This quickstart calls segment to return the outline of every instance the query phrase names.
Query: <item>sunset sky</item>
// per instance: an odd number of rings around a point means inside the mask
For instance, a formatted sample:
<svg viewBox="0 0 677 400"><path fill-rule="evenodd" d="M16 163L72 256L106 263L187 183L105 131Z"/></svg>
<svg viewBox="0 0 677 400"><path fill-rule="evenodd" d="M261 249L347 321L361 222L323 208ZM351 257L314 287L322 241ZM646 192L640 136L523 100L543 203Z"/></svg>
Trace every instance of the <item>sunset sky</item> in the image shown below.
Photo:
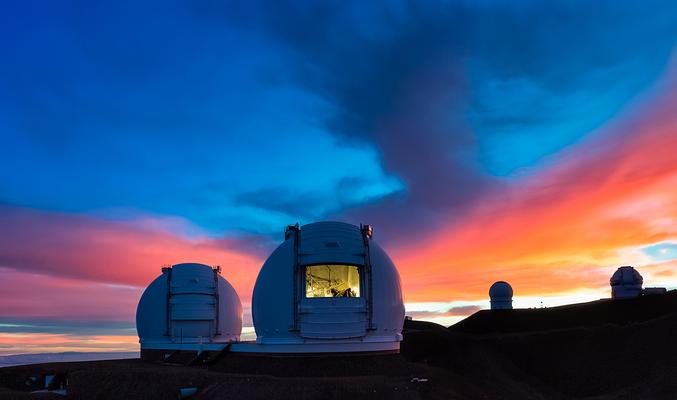
<svg viewBox="0 0 677 400"><path fill-rule="evenodd" d="M634 265L644 277L645 285L677 288L677 3L671 1L474 1L348 2L216 1L194 2L13 2L0 15L0 354L61 351L126 351L139 349L133 318L140 294L165 264L192 262L219 265L244 302L246 333L251 336L250 296L261 263L282 239L285 225L330 219L374 225L374 238L388 251L400 270L408 315L448 325L488 305L488 287L497 279L511 282L517 307L551 306L609 297L609 277L619 265Z"/></svg>

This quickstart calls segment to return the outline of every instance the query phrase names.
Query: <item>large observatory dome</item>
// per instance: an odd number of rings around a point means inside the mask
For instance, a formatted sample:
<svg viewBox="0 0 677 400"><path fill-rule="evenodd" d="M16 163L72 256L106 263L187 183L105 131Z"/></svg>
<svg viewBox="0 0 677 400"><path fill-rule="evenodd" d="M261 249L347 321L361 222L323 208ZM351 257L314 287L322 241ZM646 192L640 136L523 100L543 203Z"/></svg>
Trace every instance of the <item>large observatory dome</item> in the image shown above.
<svg viewBox="0 0 677 400"><path fill-rule="evenodd" d="M629 298L641 296L642 292L643 279L639 272L630 266L622 266L615 271L610 280L610 284L612 289L612 298Z"/></svg>
<svg viewBox="0 0 677 400"><path fill-rule="evenodd" d="M264 264L257 278L253 294L252 309L259 351L288 353L307 352L363 351L398 351L404 319L404 309L399 275L395 266L384 250L372 240L371 226L359 226L338 222L319 222L301 226L289 226L285 233L285 240L270 256Z"/></svg>
<svg viewBox="0 0 677 400"><path fill-rule="evenodd" d="M490 287L489 292L491 307L491 309L512 309L512 304L513 290L510 284L504 281L497 281Z"/></svg>
<svg viewBox="0 0 677 400"><path fill-rule="evenodd" d="M153 281L145 290L137 306L136 324L142 351L151 349L166 350L173 349L177 350L209 348L209 344L220 344L239 340L242 327L242 309L240 300L234 289L220 274L220 269L201 264L188 263L162 268L162 274Z"/></svg>

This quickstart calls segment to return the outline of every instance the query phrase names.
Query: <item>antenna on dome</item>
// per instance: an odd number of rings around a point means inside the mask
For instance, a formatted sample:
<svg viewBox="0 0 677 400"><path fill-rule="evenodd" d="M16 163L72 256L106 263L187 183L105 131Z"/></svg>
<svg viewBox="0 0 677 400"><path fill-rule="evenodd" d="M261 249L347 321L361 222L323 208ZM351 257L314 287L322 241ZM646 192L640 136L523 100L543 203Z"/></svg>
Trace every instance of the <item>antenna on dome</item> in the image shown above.
<svg viewBox="0 0 677 400"><path fill-rule="evenodd" d="M300 230L298 221L295 225L289 225L285 228L284 235L284 239L286 240L290 238L294 235Z"/></svg>
<svg viewBox="0 0 677 400"><path fill-rule="evenodd" d="M363 225L361 223L360 228L360 229L364 238L369 239L371 239L373 235L373 228L371 225L367 224Z"/></svg>

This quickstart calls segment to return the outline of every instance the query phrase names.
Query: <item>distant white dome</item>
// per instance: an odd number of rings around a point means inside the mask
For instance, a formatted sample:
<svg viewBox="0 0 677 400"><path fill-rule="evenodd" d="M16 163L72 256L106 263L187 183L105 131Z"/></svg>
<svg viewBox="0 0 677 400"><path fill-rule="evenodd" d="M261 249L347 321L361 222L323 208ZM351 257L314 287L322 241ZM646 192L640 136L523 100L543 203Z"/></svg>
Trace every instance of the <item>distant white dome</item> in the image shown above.
<svg viewBox="0 0 677 400"><path fill-rule="evenodd" d="M360 227L340 222L320 222L301 226L289 227L285 235L285 240L270 256L261 269L256 281L252 302L253 319L260 348L270 352L309 352L398 350L404 318L404 308L399 275L395 266L383 249L371 240L371 226Z"/></svg>
<svg viewBox="0 0 677 400"><path fill-rule="evenodd" d="M491 307L491 309L512 309L512 304L513 290L510 284L504 281L497 281L490 287L489 292Z"/></svg>
<svg viewBox="0 0 677 400"><path fill-rule="evenodd" d="M631 266L622 266L615 271L610 280L610 284L612 289L612 298L616 299L621 298L629 298L641 296L642 292L643 279L640 273Z"/></svg>
<svg viewBox="0 0 677 400"><path fill-rule="evenodd" d="M240 300L234 289L220 274L220 269L201 264L187 263L163 268L162 274L149 285L144 292L137 307L136 324L142 350L146 348L180 348L194 344L225 343L239 340L242 327L242 308Z"/></svg>

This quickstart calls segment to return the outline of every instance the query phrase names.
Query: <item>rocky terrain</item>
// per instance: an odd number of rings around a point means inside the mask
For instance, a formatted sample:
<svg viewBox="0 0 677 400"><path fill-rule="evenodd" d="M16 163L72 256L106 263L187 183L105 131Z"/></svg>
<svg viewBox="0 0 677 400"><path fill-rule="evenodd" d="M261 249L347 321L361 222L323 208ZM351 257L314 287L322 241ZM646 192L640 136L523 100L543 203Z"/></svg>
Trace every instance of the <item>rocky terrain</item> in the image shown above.
<svg viewBox="0 0 677 400"><path fill-rule="evenodd" d="M192 399L440 399L591 399L599 400L646 399L677 399L677 291L665 295L618 301L603 300L595 302L547 309L482 311L449 328L423 321L405 321L405 338L399 355L356 355L301 357L254 356L231 353L208 365L189 366L143 362L137 359L25 365L0 369L0 398L21 399L48 398L97 399L176 399L182 389L194 388ZM33 392L44 388L44 375L54 376L51 389L65 388L62 394Z"/></svg>

